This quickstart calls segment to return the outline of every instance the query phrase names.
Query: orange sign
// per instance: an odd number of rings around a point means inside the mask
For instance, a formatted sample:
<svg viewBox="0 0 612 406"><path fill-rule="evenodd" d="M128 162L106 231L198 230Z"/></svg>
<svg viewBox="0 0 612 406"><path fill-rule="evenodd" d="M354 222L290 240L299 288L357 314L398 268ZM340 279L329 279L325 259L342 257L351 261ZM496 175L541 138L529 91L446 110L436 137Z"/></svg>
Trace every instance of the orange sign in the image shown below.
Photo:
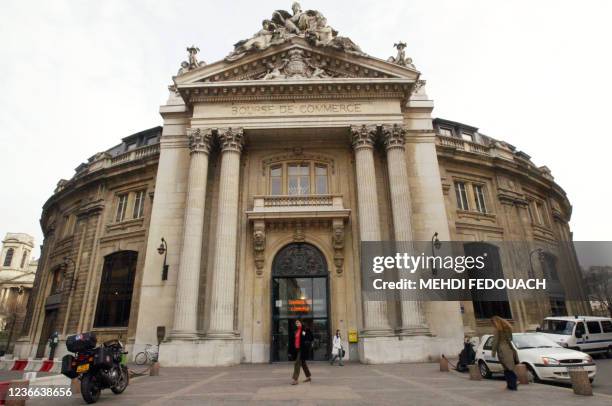
<svg viewBox="0 0 612 406"><path fill-rule="evenodd" d="M288 300L289 310L291 312L302 313L306 313L310 312L310 303L311 301L307 299L295 299L291 300Z"/></svg>

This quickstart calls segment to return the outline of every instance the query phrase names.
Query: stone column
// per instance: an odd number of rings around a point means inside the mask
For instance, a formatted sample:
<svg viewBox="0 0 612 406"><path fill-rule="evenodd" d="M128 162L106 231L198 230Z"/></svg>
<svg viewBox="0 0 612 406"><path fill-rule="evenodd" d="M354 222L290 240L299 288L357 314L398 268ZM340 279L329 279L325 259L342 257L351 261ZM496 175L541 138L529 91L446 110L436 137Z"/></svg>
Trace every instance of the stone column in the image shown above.
<svg viewBox="0 0 612 406"><path fill-rule="evenodd" d="M210 320L207 336L213 338L235 338L234 325L234 304L236 262L239 191L240 157L243 144L243 130L239 128L227 128L217 130L222 150L218 209L215 241L214 264L212 278Z"/></svg>
<svg viewBox="0 0 612 406"><path fill-rule="evenodd" d="M377 131L377 126L351 126L352 143L355 153L358 207L360 236L360 241L380 241L381 237L377 187L376 182L374 159L374 142ZM387 303L383 301L363 301L364 335L370 336L390 335L391 331L387 311Z"/></svg>
<svg viewBox="0 0 612 406"><path fill-rule="evenodd" d="M188 135L189 140L190 156L188 179L188 186L184 219L184 230L177 281L177 285L173 329L170 334L170 338L179 339L197 339L197 308L199 289L199 284L205 203L210 143L212 136L211 129L190 129Z"/></svg>
<svg viewBox="0 0 612 406"><path fill-rule="evenodd" d="M403 242L400 248L414 254L413 237L411 223L411 200L407 176L407 168L405 154L405 130L397 124L392 126L388 125L383 126L382 132L387 154L387 160L390 189L395 242ZM429 334L426 324L421 303L415 300L407 300L409 292L402 292L401 309L401 326L400 333L404 335L418 335Z"/></svg>

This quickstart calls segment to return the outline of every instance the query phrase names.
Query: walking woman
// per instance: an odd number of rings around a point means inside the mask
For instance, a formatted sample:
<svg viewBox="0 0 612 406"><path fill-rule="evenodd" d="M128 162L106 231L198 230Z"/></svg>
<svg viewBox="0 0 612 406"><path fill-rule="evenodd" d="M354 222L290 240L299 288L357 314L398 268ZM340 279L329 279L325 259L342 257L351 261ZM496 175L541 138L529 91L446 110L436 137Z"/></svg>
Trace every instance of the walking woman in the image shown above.
<svg viewBox="0 0 612 406"><path fill-rule="evenodd" d="M495 333L492 345L492 355L493 357L497 356L502 365L504 370L504 374L507 384L507 389L512 390L517 390L517 376L514 370L515 366L518 362L518 355L512 344L512 327L506 320L498 316L493 316L491 321L495 329Z"/></svg>
<svg viewBox="0 0 612 406"><path fill-rule="evenodd" d="M296 329L294 340L294 345L296 354L295 359L292 385L297 385L300 372L300 367L303 369L306 376L305 382L311 382L311 375L306 360L309 354L310 346L312 342L312 333L307 329L303 328L302 323L297 319L295 323Z"/></svg>
<svg viewBox="0 0 612 406"><path fill-rule="evenodd" d="M342 341L340 333L340 330L336 330L336 334L333 336L332 347L332 358L330 362L333 366L336 359L337 357L339 360L339 366L343 366L343 360L342 362L343 354Z"/></svg>

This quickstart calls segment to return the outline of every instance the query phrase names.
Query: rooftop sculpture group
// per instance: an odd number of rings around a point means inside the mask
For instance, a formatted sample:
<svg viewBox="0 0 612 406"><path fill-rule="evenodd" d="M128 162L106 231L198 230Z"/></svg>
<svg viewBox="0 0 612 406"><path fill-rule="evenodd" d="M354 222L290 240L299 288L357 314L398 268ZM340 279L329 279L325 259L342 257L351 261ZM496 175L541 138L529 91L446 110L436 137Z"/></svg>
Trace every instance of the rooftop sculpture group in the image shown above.
<svg viewBox="0 0 612 406"><path fill-rule="evenodd" d="M294 2L292 6L292 13L282 10L278 10L273 13L271 19L267 19L262 22L262 29L248 39L242 40L234 44L234 49L224 60L233 61L241 58L251 51L262 50L274 45L280 44L294 37L300 37L305 39L313 45L329 47L357 54L364 54L359 47L347 37L337 36L338 32L329 26L326 19L319 11L313 10L302 11L299 2Z"/></svg>
<svg viewBox="0 0 612 406"><path fill-rule="evenodd" d="M188 61L183 61L179 70L178 75L185 73L198 67L206 65L205 61L198 61L197 54L200 50L199 48L194 45L190 46L192 47L187 47L188 57Z"/></svg>
<svg viewBox="0 0 612 406"><path fill-rule="evenodd" d="M387 61L402 66L412 68L414 69L415 67L411 58L406 57L405 53L406 43L401 41L393 45L397 49L397 53L396 57L390 56Z"/></svg>
<svg viewBox="0 0 612 406"><path fill-rule="evenodd" d="M281 44L295 37L303 38L313 46L326 47L360 55L365 55L357 45L350 39L346 37L338 36L338 32L328 25L326 19L321 12L314 10L303 11L299 3L294 1L290 12L283 10L277 10L273 12L271 18L262 21L262 28L250 38L242 40L234 44L234 50L224 60L228 62L237 60L252 52L263 50L272 46ZM258 79L325 78L337 76L328 67L325 61L311 59L301 50L293 49L282 59L266 63L267 69ZM198 61L197 56L199 48L192 46L187 48L188 54L188 61L182 61L178 76L204 65L204 61ZM401 41L393 45L397 50L397 56L388 58L387 62L414 69L413 60L405 55L406 44Z"/></svg>

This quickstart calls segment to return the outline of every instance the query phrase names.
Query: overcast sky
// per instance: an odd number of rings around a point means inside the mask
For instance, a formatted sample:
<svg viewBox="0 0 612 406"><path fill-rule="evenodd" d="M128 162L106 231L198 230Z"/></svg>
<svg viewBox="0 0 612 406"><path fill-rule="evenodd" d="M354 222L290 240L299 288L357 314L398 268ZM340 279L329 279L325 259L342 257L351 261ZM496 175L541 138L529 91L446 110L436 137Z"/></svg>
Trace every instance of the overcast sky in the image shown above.
<svg viewBox="0 0 612 406"><path fill-rule="evenodd" d="M609 99L612 94L612 56L610 51L612 4L609 0L563 1L459 1L407 1L309 1L301 2L303 9L319 9L327 18L330 25L361 46L366 53L383 59L394 54L393 43L401 39L408 43L407 52L427 81L427 92L435 103L434 115L476 126L485 134L502 139L531 155L536 164L548 166L574 206L571 224L576 240L612 240L612 188L611 183L612 137ZM167 88L192 42L201 49L200 58L209 63L225 57L235 42L259 31L261 19L269 18L274 9L290 9L291 1L59 1L0 1L0 9L0 191L0 233L25 232L35 236L37 245L43 240L39 225L41 208L60 178L70 178L79 164L97 152L115 145L124 136L161 124L158 108L167 98Z"/></svg>

